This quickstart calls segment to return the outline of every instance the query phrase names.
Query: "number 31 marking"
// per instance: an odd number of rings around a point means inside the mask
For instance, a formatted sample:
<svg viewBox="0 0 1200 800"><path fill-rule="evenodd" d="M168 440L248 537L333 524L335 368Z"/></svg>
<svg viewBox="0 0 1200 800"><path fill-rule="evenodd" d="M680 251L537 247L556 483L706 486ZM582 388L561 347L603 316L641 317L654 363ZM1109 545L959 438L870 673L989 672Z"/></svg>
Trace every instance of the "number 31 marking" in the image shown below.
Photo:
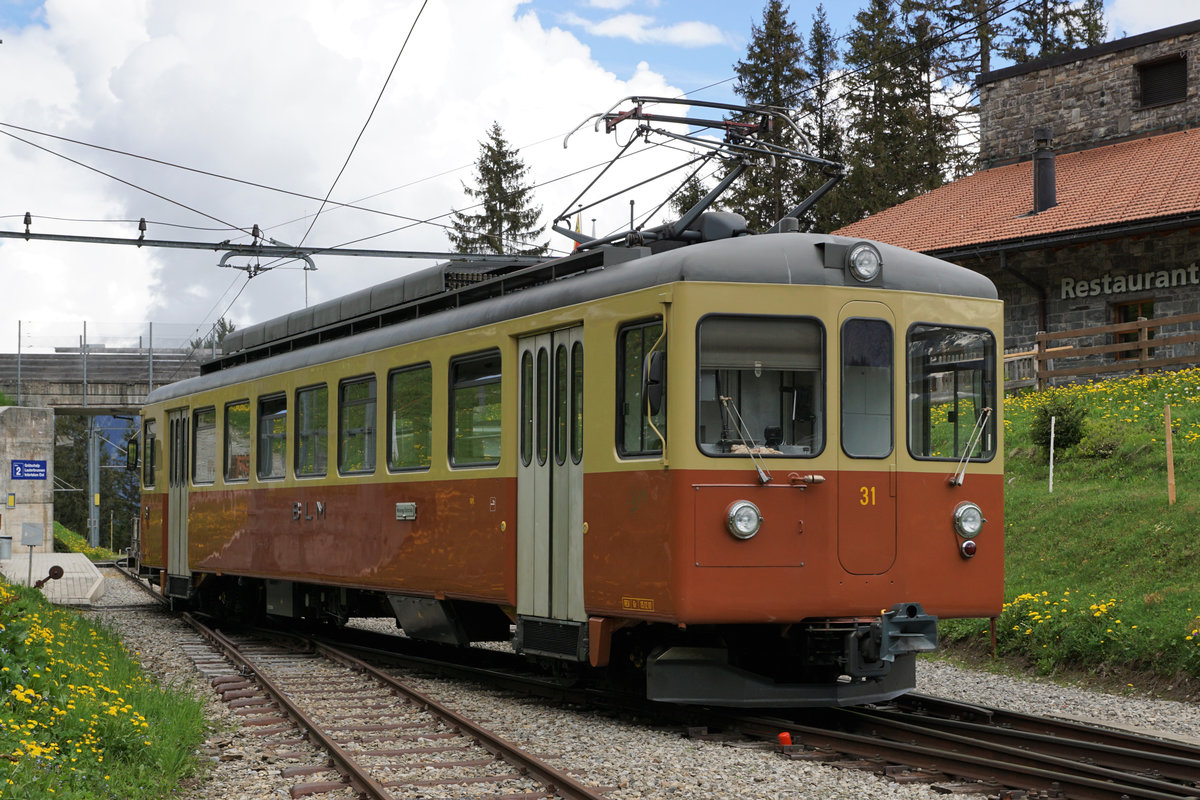
<svg viewBox="0 0 1200 800"><path fill-rule="evenodd" d="M875 493L876 490L874 486L861 486L860 491L861 495L860 504L864 506L873 506L876 504Z"/></svg>

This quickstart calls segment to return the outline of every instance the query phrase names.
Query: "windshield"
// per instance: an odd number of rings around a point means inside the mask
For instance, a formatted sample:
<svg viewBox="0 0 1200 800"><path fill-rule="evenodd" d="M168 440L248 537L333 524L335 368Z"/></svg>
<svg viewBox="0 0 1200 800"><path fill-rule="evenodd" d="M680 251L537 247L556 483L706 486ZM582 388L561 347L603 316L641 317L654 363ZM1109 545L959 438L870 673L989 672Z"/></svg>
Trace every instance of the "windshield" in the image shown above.
<svg viewBox="0 0 1200 800"><path fill-rule="evenodd" d="M819 323L811 319L711 316L700 322L698 341L698 439L701 450L710 455L812 456L820 452L824 447L823 368L823 331Z"/></svg>
<svg viewBox="0 0 1200 800"><path fill-rule="evenodd" d="M909 446L913 457L937 459L959 459L968 454L973 459L989 460L994 454L996 446L995 413L984 418L984 410L995 407L995 342L990 331L916 324L909 330L908 353ZM970 452L965 453L975 428L982 424L983 428Z"/></svg>

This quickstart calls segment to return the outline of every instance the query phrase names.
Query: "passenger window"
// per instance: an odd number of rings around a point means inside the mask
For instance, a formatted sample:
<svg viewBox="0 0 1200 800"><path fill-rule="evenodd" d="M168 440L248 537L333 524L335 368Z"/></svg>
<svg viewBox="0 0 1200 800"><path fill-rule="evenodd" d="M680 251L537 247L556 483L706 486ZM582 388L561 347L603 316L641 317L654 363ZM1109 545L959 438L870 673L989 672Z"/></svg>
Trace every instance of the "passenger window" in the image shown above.
<svg viewBox="0 0 1200 800"><path fill-rule="evenodd" d="M501 432L501 356L497 350L488 353L461 358L451 362L450 369L451 395L451 423L450 460L454 466L473 466L497 464L500 460Z"/></svg>
<svg viewBox="0 0 1200 800"><path fill-rule="evenodd" d="M699 354L698 441L702 451L710 455L751 455L807 457L820 453L824 448L823 367L823 326L813 320L795 318L711 317L703 318L699 330Z"/></svg>
<svg viewBox="0 0 1200 800"><path fill-rule="evenodd" d="M844 323L842 330L842 369L841 414L842 446L845 453L851 457L880 458L890 454L893 446L892 391L893 360L892 329L887 321L875 319L850 319Z"/></svg>
<svg viewBox="0 0 1200 800"><path fill-rule="evenodd" d="M257 472L259 479L272 479L286 477L286 455L287 421L286 396L282 394L259 399Z"/></svg>
<svg viewBox="0 0 1200 800"><path fill-rule="evenodd" d="M250 407L248 399L225 405L224 447L225 463L224 479L228 482L239 482L248 480L250 459Z"/></svg>
<svg viewBox="0 0 1200 800"><path fill-rule="evenodd" d="M648 416L646 400L643 396L643 383L648 355L655 350L665 353L666 345L661 319L624 327L618 334L618 420L617 441L619 453L623 456L643 456L661 454L662 442L658 434L666 435L666 391L661 407L653 417Z"/></svg>
<svg viewBox="0 0 1200 800"><path fill-rule="evenodd" d="M340 385L339 422L339 470L344 473L372 473L375 468L376 434L376 380L374 376L345 381Z"/></svg>
<svg viewBox="0 0 1200 800"><path fill-rule="evenodd" d="M389 469L393 471L421 469L429 469L431 462L432 401L432 370L429 364L395 370L389 374L389 410L388 453Z"/></svg>
<svg viewBox="0 0 1200 800"><path fill-rule="evenodd" d="M996 418L989 410L994 407L996 386L995 339L988 330L915 325L909 331L907 350L909 419L909 449L914 458L959 459L969 454L972 459L990 460L996 453Z"/></svg>
<svg viewBox="0 0 1200 800"><path fill-rule="evenodd" d="M573 463L578 465L581 461L583 452L583 344L577 341L572 347L571 408L571 450Z"/></svg>
<svg viewBox="0 0 1200 800"><path fill-rule="evenodd" d="M216 409L211 407L195 411L193 425L193 452L192 479L194 484L212 484L215 480L216 438Z"/></svg>
<svg viewBox="0 0 1200 800"><path fill-rule="evenodd" d="M521 368L521 457L523 466L529 466L532 460L534 420L534 374L532 353L527 351L522 355Z"/></svg>
<svg viewBox="0 0 1200 800"><path fill-rule="evenodd" d="M155 474L157 458L156 420L151 418L144 421L143 432L143 487L148 488L154 488L156 479Z"/></svg>
<svg viewBox="0 0 1200 800"><path fill-rule="evenodd" d="M296 441L295 472L297 476L310 477L327 475L328 435L328 389L326 385L299 389L296 394Z"/></svg>

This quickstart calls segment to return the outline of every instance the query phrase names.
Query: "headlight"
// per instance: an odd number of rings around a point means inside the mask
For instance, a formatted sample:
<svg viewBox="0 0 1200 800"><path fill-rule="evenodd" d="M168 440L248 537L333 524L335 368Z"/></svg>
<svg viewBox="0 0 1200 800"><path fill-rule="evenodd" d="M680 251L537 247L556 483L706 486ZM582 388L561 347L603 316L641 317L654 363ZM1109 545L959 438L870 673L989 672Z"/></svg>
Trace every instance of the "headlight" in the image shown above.
<svg viewBox="0 0 1200 800"><path fill-rule="evenodd" d="M986 521L979 506L972 502L961 502L954 511L954 527L957 533L964 538L971 539L977 536Z"/></svg>
<svg viewBox="0 0 1200 800"><path fill-rule="evenodd" d="M749 501L739 500L730 505L727 511L727 528L734 537L745 540L754 536L760 528L762 523L762 517L758 508Z"/></svg>
<svg viewBox="0 0 1200 800"><path fill-rule="evenodd" d="M847 258L847 265L852 275L861 282L870 282L879 276L882 261L880 253L874 245L866 242L862 242L855 245L849 250Z"/></svg>

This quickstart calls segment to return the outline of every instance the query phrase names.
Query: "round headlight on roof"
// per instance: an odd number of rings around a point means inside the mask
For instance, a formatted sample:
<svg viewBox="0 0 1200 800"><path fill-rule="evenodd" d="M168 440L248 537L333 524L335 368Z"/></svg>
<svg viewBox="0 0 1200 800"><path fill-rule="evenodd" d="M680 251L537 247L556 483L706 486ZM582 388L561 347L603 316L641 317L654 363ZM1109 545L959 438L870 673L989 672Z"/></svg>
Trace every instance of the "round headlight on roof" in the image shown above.
<svg viewBox="0 0 1200 800"><path fill-rule="evenodd" d="M851 247L847 256L847 266L854 278L861 282L869 282L877 278L880 272L882 263L881 255L878 250L873 244L866 242L861 242Z"/></svg>
<svg viewBox="0 0 1200 800"><path fill-rule="evenodd" d="M745 540L754 536L760 528L762 523L762 516L756 505L748 501L740 500L731 504L727 510L727 527L730 533L736 538Z"/></svg>
<svg viewBox="0 0 1200 800"><path fill-rule="evenodd" d="M979 506L972 502L967 501L961 503L955 508L953 522L956 532L965 539L974 539L981 530L983 525L986 521Z"/></svg>

